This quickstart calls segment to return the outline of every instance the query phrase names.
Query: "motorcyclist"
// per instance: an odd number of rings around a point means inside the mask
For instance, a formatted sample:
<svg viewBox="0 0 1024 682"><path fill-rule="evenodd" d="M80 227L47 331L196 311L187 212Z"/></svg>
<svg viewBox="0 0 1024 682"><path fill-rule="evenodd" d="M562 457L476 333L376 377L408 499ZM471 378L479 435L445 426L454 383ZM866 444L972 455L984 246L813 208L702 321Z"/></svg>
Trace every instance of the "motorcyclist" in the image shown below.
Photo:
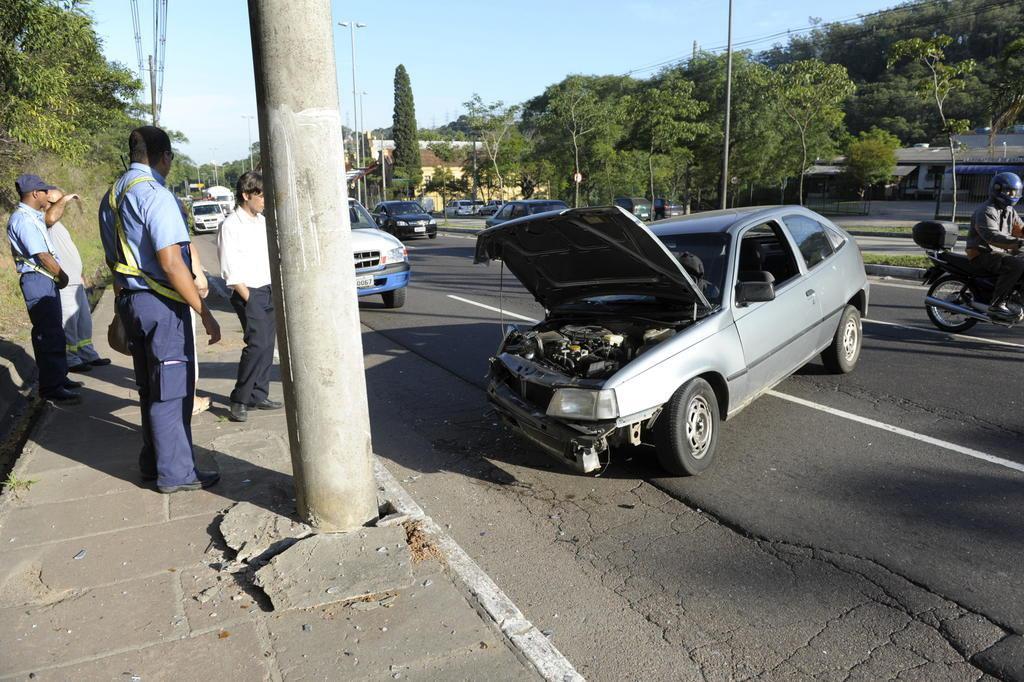
<svg viewBox="0 0 1024 682"><path fill-rule="evenodd" d="M989 199L975 210L972 216L968 234L966 252L973 266L998 276L994 289L989 312L990 317L1001 318L1012 318L1015 314L1007 307L1007 297L1024 274L1024 256L1020 252L1024 239L1024 222L1013 208L1021 198L1024 184L1019 176L1010 172L1000 172L993 177L989 186Z"/></svg>

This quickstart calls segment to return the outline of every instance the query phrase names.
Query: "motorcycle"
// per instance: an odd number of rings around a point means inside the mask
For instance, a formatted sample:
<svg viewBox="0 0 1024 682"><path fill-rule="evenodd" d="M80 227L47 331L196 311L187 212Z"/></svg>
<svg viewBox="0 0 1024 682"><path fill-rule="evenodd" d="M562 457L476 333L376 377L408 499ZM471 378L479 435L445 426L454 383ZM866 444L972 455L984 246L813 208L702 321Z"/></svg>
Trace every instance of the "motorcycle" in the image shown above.
<svg viewBox="0 0 1024 682"><path fill-rule="evenodd" d="M925 300L925 309L930 320L940 330L951 333L964 332L981 321L1008 327L1024 322L1024 281L1018 282L1008 298L1007 305L1011 312L1010 318L990 316L989 311L996 277L986 272L979 272L966 255L952 251L960 233L956 224L933 221L922 221L913 226L913 238L916 244L924 249L932 264L923 277L929 287Z"/></svg>

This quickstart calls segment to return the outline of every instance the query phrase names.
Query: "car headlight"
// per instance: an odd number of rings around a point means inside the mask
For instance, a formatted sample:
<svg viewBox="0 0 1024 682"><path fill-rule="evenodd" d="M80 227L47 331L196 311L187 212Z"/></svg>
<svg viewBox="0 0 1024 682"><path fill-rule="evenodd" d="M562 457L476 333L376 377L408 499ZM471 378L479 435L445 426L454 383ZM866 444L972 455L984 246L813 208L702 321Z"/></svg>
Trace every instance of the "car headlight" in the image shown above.
<svg viewBox="0 0 1024 682"><path fill-rule="evenodd" d="M594 421L599 420L614 419L618 417L618 408L614 390L597 390L566 388L556 390L546 410L548 416Z"/></svg>
<svg viewBox="0 0 1024 682"><path fill-rule="evenodd" d="M437 224L435 219L430 219L428 223L428 225L435 225Z"/></svg>
<svg viewBox="0 0 1024 682"><path fill-rule="evenodd" d="M407 250L403 245L392 249L387 252L385 262L389 263L401 262L407 259Z"/></svg>
<svg viewBox="0 0 1024 682"><path fill-rule="evenodd" d="M405 221L399 220L395 222L397 226L407 226L409 222Z"/></svg>

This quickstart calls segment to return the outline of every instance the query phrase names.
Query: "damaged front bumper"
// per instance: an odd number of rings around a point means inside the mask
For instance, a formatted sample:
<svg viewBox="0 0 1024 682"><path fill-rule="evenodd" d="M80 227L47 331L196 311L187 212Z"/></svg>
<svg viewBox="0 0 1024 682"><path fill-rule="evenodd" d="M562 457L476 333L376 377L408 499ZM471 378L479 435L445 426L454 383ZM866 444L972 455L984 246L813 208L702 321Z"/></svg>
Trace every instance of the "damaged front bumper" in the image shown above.
<svg viewBox="0 0 1024 682"><path fill-rule="evenodd" d="M616 421L577 423L570 423L549 416L524 400L506 383L493 377L488 386L488 398L507 425L530 441L575 470L585 474L599 470L602 466L601 457L609 448L609 438L617 429Z"/></svg>

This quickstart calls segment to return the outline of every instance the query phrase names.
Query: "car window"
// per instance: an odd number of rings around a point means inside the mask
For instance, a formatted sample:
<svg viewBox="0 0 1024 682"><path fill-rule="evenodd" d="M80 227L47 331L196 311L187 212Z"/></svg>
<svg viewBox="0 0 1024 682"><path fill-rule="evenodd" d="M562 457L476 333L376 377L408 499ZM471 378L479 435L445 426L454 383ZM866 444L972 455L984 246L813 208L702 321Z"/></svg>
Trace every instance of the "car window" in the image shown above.
<svg viewBox="0 0 1024 682"><path fill-rule="evenodd" d="M525 204L512 204L510 216L512 218L517 218L526 215L527 212Z"/></svg>
<svg viewBox="0 0 1024 682"><path fill-rule="evenodd" d="M373 219L363 206L351 201L349 206L351 229L374 229L378 227Z"/></svg>
<svg viewBox="0 0 1024 682"><path fill-rule="evenodd" d="M424 209L416 202L408 201L410 202L398 202L387 205L386 208L389 213L401 214L418 213L425 213Z"/></svg>
<svg viewBox="0 0 1024 682"><path fill-rule="evenodd" d="M795 255L778 224L772 220L755 226L744 232L739 245L737 279L742 280L752 276L748 273L765 272L771 273L777 288L783 283L795 277L799 272Z"/></svg>
<svg viewBox="0 0 1024 682"><path fill-rule="evenodd" d="M799 215L791 215L783 217L783 219L799 249L809 270L834 254L833 246L827 234L826 229L822 224L808 217Z"/></svg>
<svg viewBox="0 0 1024 682"><path fill-rule="evenodd" d="M702 290L708 300L713 303L720 303L728 262L729 235L724 233L696 233L692 234L665 235L658 237L683 266ZM704 273L703 281L699 281L693 270L687 266L690 261L684 254L697 257L703 266Z"/></svg>
<svg viewBox="0 0 1024 682"><path fill-rule="evenodd" d="M506 219L510 217L512 210L514 206L511 204L507 204L498 212L497 217L501 218Z"/></svg>

